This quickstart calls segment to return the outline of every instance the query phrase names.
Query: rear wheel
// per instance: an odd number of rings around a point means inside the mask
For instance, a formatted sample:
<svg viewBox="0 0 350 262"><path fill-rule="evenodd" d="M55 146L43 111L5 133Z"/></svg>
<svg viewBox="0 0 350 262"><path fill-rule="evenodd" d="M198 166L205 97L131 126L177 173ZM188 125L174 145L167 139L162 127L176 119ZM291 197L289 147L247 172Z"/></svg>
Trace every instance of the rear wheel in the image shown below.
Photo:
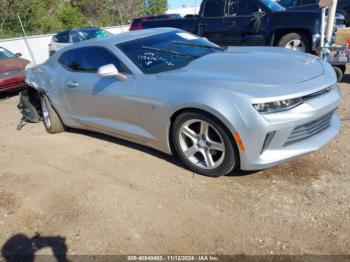
<svg viewBox="0 0 350 262"><path fill-rule="evenodd" d="M206 114L194 112L189 112L179 115L175 120L172 131L172 140L177 154L187 168L199 174L207 176L216 177L228 174L236 167L237 161L235 146L230 138L228 133L222 124Z"/></svg>
<svg viewBox="0 0 350 262"><path fill-rule="evenodd" d="M60 118L55 110L52 106L47 96L43 95L41 98L41 100L42 116L44 125L48 133L53 134L63 132L65 129L63 124Z"/></svg>
<svg viewBox="0 0 350 262"><path fill-rule="evenodd" d="M303 34L299 33L289 33L283 36L282 36L278 42L278 46L281 47L282 47L296 51L306 52L310 52L311 51L310 42L308 38Z"/></svg>

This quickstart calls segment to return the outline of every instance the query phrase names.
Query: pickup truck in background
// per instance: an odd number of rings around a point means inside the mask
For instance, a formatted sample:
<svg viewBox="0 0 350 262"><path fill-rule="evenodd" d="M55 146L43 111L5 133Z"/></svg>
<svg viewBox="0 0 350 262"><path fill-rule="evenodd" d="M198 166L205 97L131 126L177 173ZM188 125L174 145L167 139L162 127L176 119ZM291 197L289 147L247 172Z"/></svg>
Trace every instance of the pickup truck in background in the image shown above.
<svg viewBox="0 0 350 262"><path fill-rule="evenodd" d="M316 9L320 8L319 5L319 0L273 0L282 6L286 8L304 8L309 9L311 8ZM338 2L338 6L337 11L335 17L335 22L334 27L335 25L335 30L339 28L344 28L346 25L346 18L341 10L340 11L341 2ZM328 15L328 12L325 13Z"/></svg>
<svg viewBox="0 0 350 262"><path fill-rule="evenodd" d="M291 7L313 8L319 6L319 0L274 0L278 3L283 6L288 8ZM350 1L348 0L338 0L337 11L338 17L340 17L339 14L343 15L345 18L345 25L349 27L350 25ZM341 21L337 21L339 25L339 22L343 22ZM338 20L342 20L344 19L340 19Z"/></svg>
<svg viewBox="0 0 350 262"><path fill-rule="evenodd" d="M301 51L310 52L315 51L319 48L321 35L322 14L320 9L287 9L272 0L203 0L198 16L182 19L174 19L147 21L143 22L141 28L171 27L182 29L202 37L204 37L217 44L223 46L252 45L261 45L278 46Z"/></svg>

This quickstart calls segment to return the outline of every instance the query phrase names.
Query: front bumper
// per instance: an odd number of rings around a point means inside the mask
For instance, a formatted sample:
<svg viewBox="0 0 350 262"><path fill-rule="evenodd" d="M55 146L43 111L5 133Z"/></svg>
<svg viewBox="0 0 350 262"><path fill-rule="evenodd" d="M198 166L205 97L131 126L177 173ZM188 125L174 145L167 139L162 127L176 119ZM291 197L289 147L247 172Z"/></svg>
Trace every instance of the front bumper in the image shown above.
<svg viewBox="0 0 350 262"><path fill-rule="evenodd" d="M340 129L340 121L335 111L339 107L340 99L340 93L337 91L332 91L328 93L304 102L305 103L291 110L283 112L271 114L261 115L256 112L257 116L250 118L249 126L254 128L242 135L246 150L240 154L241 158L241 170L262 170L311 152L319 150L337 135ZM272 133L274 134L267 147L263 148L267 135ZM309 132L310 135L304 135L296 134L296 132ZM296 136L301 139L295 139ZM311 130L303 130L308 128Z"/></svg>

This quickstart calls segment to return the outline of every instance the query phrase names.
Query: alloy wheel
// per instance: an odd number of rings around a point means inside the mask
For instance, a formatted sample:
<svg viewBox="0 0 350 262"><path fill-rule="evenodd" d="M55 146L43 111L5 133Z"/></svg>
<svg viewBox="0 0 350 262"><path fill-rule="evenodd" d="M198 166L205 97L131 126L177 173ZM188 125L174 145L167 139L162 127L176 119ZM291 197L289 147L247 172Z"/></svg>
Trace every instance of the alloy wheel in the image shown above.
<svg viewBox="0 0 350 262"><path fill-rule="evenodd" d="M50 116L47 104L46 105L46 100L45 102L43 98L42 101L42 114L44 123L47 129L48 127L48 130L51 126Z"/></svg>
<svg viewBox="0 0 350 262"><path fill-rule="evenodd" d="M213 125L203 120L197 119L187 121L181 126L179 134L179 140L181 149L184 154L189 161L198 167L205 169L210 170L214 169L218 167L224 162L226 149L225 146L224 141L220 134Z"/></svg>
<svg viewBox="0 0 350 262"><path fill-rule="evenodd" d="M296 51L306 52L306 47L304 43L302 43L304 42L298 39L295 39L290 41L286 44L285 48L290 49Z"/></svg>

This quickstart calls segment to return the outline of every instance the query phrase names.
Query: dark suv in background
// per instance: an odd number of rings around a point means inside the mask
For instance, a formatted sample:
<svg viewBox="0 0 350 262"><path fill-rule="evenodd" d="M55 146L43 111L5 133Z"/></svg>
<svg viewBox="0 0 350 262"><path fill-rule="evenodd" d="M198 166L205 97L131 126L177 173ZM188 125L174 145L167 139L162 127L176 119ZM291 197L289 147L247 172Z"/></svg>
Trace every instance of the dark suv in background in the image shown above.
<svg viewBox="0 0 350 262"><path fill-rule="evenodd" d="M350 0L339 0L337 8L336 25L344 24L345 22L346 26L350 26ZM311 8L318 7L319 5L319 0L276 0L279 4L285 7L290 8L298 7L307 8ZM342 18L340 14L344 15L346 17Z"/></svg>
<svg viewBox="0 0 350 262"><path fill-rule="evenodd" d="M272 0L203 0L199 15L190 18L147 21L142 22L142 28L170 27L179 28L197 35L204 37L217 44L223 46L252 45L265 45L285 47L295 50L310 52L319 48L320 43L322 18L321 9L287 9Z"/></svg>
<svg viewBox="0 0 350 262"><path fill-rule="evenodd" d="M162 14L158 15L154 15L138 17L131 19L131 24L129 30L130 31L138 30L143 29L142 24L145 21L155 20L164 19L180 19L182 18L180 14Z"/></svg>
<svg viewBox="0 0 350 262"><path fill-rule="evenodd" d="M346 26L350 27L350 0L340 0L338 3L338 11L342 12L344 15L346 20L345 21Z"/></svg>

